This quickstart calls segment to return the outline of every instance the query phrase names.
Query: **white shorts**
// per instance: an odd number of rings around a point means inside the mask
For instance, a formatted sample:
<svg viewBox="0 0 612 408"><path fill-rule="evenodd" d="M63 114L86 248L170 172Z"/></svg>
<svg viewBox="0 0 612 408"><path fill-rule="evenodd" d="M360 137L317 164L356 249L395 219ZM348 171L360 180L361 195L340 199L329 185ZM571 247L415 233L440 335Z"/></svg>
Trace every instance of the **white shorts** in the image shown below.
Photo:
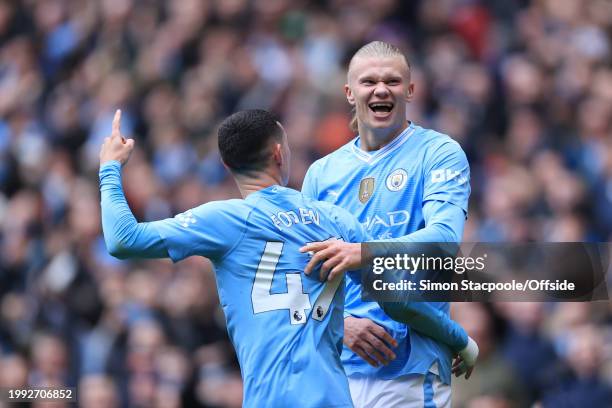
<svg viewBox="0 0 612 408"><path fill-rule="evenodd" d="M390 380L384 380L371 377L354 376L348 378L351 395L355 408L393 408L397 407L408 408L451 408L451 389L450 385L442 383L438 375L430 371L427 375L413 374L403 376Z"/></svg>

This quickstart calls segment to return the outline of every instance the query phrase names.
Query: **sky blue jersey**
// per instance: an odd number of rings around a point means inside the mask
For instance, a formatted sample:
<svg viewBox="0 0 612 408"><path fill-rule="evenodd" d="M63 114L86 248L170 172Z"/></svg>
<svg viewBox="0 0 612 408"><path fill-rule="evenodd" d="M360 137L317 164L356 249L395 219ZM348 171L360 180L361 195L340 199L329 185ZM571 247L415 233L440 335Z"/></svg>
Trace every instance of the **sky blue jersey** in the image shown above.
<svg viewBox="0 0 612 408"><path fill-rule="evenodd" d="M307 172L302 191L307 196L339 205L354 214L374 240L434 242L460 242L470 191L468 162L459 144L446 135L411 124L405 130L388 144L376 151L368 152L361 150L359 137L314 163ZM375 302L362 302L359 283L347 281L345 313L360 317L366 317L383 326L399 343L396 352L397 358L388 365L374 368L345 346L341 358L348 375L369 375L387 379L413 373L425 374L436 361L442 381L450 383L450 366L452 354L449 347L420 334L401 323L391 320ZM445 313L449 314L449 303L430 303Z"/></svg>
<svg viewBox="0 0 612 408"><path fill-rule="evenodd" d="M252 194L245 199L210 202L166 220L137 224L138 230L134 229L135 220L128 220L132 225L127 227L126 218L132 217L121 189L118 162L101 168L102 215L105 239L111 252L123 258L132 256L153 257L170 256L175 262L192 255L208 256L214 265L220 301L226 317L228 332L237 354L244 383L244 407L352 407L348 384L340 359L343 332L344 276L324 284L314 276L306 276L303 272L310 255L300 253L298 249L307 243L336 238L351 242L365 241L365 234L359 222L345 210L332 205L305 198L300 192L279 186L273 186Z"/></svg>

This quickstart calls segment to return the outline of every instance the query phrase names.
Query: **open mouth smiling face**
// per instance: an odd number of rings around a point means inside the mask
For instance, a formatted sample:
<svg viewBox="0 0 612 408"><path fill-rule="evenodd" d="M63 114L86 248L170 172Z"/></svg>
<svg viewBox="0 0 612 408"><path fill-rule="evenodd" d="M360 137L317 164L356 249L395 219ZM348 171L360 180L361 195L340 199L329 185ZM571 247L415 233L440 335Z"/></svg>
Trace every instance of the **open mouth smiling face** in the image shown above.
<svg viewBox="0 0 612 408"><path fill-rule="evenodd" d="M396 57L362 57L352 61L349 73L349 84L345 85L348 101L356 108L357 118L361 126L377 128L395 128L400 127L406 122L405 105L409 101L412 91L409 70L404 59Z"/></svg>
<svg viewBox="0 0 612 408"><path fill-rule="evenodd" d="M368 104L369 110L373 113L376 118L387 118L392 114L394 106L395 106L393 102L389 102L385 101L386 102L372 102Z"/></svg>

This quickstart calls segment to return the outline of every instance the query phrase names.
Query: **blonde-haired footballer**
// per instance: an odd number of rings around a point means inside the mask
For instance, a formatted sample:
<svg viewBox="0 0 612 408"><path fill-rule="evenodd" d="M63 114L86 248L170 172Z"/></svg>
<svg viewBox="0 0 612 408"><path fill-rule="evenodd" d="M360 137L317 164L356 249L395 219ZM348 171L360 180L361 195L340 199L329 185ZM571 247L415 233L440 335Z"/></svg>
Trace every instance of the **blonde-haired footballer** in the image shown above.
<svg viewBox="0 0 612 408"><path fill-rule="evenodd" d="M358 218L369 234L377 241L398 242L459 242L462 236L470 191L468 162L459 144L450 137L407 120L407 105L415 94L408 60L397 47L377 40L359 49L350 62L345 90L347 100L355 112L353 123L358 134L353 140L329 155L318 160L308 169L301 192L315 199L328 201L347 209ZM382 308L376 302L362 302L360 284L350 280L347 284L345 303L345 334L342 361L349 380L352 399L356 407L450 407L450 373L470 375L478 352L476 343L467 336L460 339L435 339L417 332L411 325L395 321L389 315L396 317L392 303ZM316 252L306 270L323 261L322 270L338 272L359 267L362 263L360 246L352 243L328 242L309 245L301 250ZM423 314L431 313L429 307L448 315L449 303L419 303ZM460 356L452 367L452 356L458 352Z"/></svg>

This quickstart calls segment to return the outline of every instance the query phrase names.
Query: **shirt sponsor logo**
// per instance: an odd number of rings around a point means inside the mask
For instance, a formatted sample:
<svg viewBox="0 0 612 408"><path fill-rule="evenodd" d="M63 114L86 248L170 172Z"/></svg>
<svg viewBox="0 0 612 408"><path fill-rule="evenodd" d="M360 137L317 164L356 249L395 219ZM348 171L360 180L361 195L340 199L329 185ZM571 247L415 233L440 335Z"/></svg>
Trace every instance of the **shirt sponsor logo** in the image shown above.
<svg viewBox="0 0 612 408"><path fill-rule="evenodd" d="M371 217L368 216L362 224L366 230L370 231L375 227L384 227L388 228L407 224L410 219L410 213L406 210L400 210L385 213L381 215L375 214Z"/></svg>
<svg viewBox="0 0 612 408"><path fill-rule="evenodd" d="M373 195L375 183L375 179L373 177L369 177L361 180L359 189L359 193L358 197L361 203L365 204L371 197Z"/></svg>
<svg viewBox="0 0 612 408"><path fill-rule="evenodd" d="M449 169L440 169L438 170L433 170L431 173L431 183L437 183L451 181L455 178L458 184L465 184L468 180L466 176L462 175L460 171Z"/></svg>
<svg viewBox="0 0 612 408"><path fill-rule="evenodd" d="M402 189L405 185L408 179L408 174L404 169L400 168L395 170L387 177L386 182L386 187L391 191L396 192Z"/></svg>

